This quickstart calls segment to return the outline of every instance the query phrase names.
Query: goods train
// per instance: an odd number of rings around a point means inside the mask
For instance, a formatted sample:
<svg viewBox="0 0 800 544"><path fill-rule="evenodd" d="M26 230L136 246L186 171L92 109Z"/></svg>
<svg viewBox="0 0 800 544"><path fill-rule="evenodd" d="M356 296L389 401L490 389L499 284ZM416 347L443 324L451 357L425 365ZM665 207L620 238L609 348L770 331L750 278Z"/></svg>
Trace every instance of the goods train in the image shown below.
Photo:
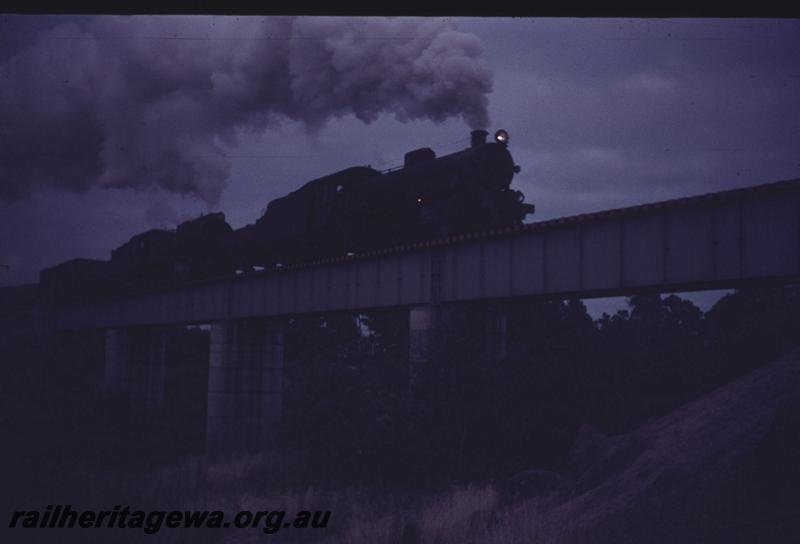
<svg viewBox="0 0 800 544"><path fill-rule="evenodd" d="M492 142L486 142L488 133L482 129L471 132L471 145L467 149L438 158L430 147L407 152L402 167L382 172L369 167L352 167L311 181L287 195L269 202L265 212L255 223L235 230L227 223L223 213L211 213L181 224L174 230L155 229L133 236L128 242L112 251L110 261L76 259L42 271L40 275L40 287L50 301L66 303L163 287L193 281L353 254L423 240L521 223L535 208L524 202L524 194L510 188L513 176L520 171L508 150L508 132L498 129Z"/></svg>

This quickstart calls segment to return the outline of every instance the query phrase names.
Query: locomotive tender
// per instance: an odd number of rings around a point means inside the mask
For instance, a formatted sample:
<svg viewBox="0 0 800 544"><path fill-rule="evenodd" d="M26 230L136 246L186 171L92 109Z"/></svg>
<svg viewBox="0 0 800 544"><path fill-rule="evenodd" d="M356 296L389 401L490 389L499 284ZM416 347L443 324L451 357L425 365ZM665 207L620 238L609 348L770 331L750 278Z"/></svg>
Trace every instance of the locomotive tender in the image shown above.
<svg viewBox="0 0 800 544"><path fill-rule="evenodd" d="M39 280L45 296L54 302L65 303L167 286L184 282L353 254L418 241L491 228L521 224L527 214L533 213L534 205L525 203L523 193L509 188L513 177L520 170L508 152L508 132L497 130L494 142L486 142L488 133L482 129L471 132L471 145L467 149L437 158L429 147L406 152L403 167L383 172L367 167L353 167L311 181L287 195L270 202L263 216L254 223L237 230L231 229L222 213L211 213L181 224L174 230L155 229L133 236L129 242L113 250L110 261L76 259L42 271ZM82 278L92 278L88 285Z"/></svg>

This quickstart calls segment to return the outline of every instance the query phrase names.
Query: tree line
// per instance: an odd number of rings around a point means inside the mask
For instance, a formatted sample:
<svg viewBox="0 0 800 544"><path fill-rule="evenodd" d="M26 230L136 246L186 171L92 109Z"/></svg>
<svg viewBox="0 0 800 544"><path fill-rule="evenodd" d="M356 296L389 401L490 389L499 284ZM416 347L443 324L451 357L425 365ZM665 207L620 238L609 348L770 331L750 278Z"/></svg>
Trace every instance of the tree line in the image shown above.
<svg viewBox="0 0 800 544"><path fill-rule="evenodd" d="M517 471L535 467L556 468L565 463L578 426L589 423L607 434L624 433L772 360L797 344L800 321L800 290L795 286L746 288L724 296L705 314L693 303L676 295L643 294L630 297L624 310L592 320L582 300L510 302L506 307L508 352L500 359L486 358L485 307L466 308L442 340L434 361L422 369L420 384L412 393L408 389L408 315L403 312L293 320L286 339L286 381L283 444L304 459L311 481L430 485L508 476Z"/></svg>

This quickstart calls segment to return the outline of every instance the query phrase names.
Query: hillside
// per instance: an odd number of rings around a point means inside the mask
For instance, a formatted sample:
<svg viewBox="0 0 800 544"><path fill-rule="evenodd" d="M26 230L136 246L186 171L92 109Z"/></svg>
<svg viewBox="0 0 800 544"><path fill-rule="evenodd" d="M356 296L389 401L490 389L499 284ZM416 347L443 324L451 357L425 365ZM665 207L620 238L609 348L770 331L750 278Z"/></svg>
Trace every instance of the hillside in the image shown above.
<svg viewBox="0 0 800 544"><path fill-rule="evenodd" d="M514 525L515 514L523 516L535 506L539 525L559 541L594 542L800 542L800 350L795 350L777 361L637 429L633 433L608 438L587 427L581 429L571 454L571 467L560 485L549 494L518 503L505 517L506 524Z"/></svg>

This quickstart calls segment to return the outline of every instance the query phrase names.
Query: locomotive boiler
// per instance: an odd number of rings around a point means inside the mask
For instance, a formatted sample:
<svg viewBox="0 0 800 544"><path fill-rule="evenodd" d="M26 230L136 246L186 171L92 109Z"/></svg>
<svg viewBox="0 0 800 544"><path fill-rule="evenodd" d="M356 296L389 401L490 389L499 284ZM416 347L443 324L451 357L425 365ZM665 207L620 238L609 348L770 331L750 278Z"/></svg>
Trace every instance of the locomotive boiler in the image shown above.
<svg viewBox="0 0 800 544"><path fill-rule="evenodd" d="M533 205L524 203L524 194L510 188L513 175L519 171L507 149L508 135L503 129L496 133L494 142L486 143L487 131L472 131L470 148L437 158L432 148L422 148L406 153L402 168L381 172L368 167L353 167L309 182L290 194L270 202L263 216L254 224L234 232L233 240L234 261L243 269L254 264L267 267L365 251L466 232L522 223L526 215L534 211Z"/></svg>

